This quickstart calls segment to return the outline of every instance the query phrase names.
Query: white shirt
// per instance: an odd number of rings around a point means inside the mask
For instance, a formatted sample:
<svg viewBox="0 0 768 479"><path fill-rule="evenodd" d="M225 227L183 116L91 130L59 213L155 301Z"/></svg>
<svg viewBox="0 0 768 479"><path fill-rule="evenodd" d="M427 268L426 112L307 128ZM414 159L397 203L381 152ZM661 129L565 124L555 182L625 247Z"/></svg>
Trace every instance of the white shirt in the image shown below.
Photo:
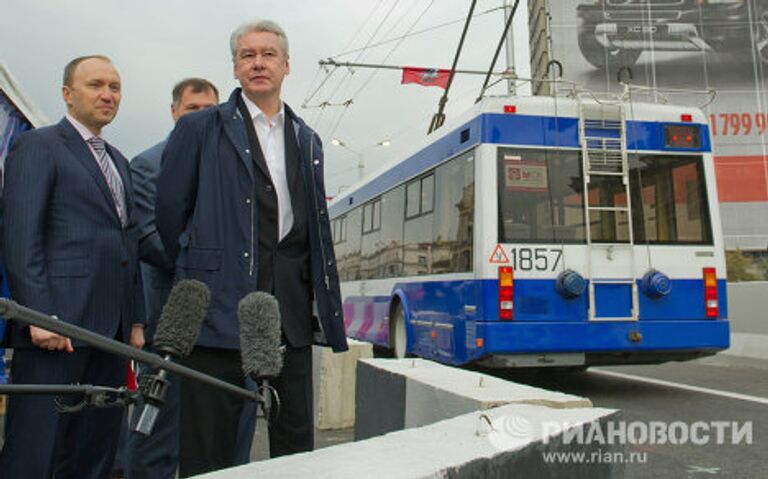
<svg viewBox="0 0 768 479"><path fill-rule="evenodd" d="M96 136L85 126L68 113L64 115L81 136L88 146L95 160L98 161L98 155L89 142L87 141ZM113 160L108 162L110 168L116 177L122 179Z"/></svg>
<svg viewBox="0 0 768 479"><path fill-rule="evenodd" d="M284 129L285 115L284 106L281 101L280 110L270 121L255 103L242 94L243 99L251 117L265 161L269 170L270 176L276 192L278 203L278 241L282 240L290 231L293 225L294 219L287 179L287 174L285 156L285 148Z"/></svg>

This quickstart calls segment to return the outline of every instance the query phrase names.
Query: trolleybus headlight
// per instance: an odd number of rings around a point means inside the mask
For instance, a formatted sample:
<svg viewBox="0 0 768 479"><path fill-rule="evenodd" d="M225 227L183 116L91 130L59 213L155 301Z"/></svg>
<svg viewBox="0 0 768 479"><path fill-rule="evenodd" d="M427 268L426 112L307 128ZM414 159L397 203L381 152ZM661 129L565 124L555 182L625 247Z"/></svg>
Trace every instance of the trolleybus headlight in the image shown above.
<svg viewBox="0 0 768 479"><path fill-rule="evenodd" d="M567 298L574 298L580 296L585 291L586 285L585 279L578 273L570 269L567 269L559 274L556 281L556 288L559 294Z"/></svg>
<svg viewBox="0 0 768 479"><path fill-rule="evenodd" d="M646 295L652 298L659 298L668 295L671 290L671 282L669 277L663 273L655 269L651 269L641 278L641 288Z"/></svg>

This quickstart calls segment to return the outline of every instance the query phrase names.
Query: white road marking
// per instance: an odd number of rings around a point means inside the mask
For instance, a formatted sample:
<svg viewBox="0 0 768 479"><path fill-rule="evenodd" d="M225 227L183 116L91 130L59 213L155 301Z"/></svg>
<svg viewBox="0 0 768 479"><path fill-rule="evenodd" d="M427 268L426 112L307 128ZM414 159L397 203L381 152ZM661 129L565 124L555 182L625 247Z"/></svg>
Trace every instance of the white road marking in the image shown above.
<svg viewBox="0 0 768 479"><path fill-rule="evenodd" d="M588 372L593 372L601 375L657 385L707 394L728 398L752 402L765 405L768 405L768 398L737 393L695 386L668 381L639 376L592 368Z"/></svg>

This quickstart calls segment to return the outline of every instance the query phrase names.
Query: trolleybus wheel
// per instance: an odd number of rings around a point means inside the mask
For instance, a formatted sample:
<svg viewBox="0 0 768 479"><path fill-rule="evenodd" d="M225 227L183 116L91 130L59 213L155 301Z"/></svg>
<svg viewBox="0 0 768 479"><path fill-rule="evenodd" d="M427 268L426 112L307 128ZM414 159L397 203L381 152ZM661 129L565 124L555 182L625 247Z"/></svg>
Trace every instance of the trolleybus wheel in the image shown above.
<svg viewBox="0 0 768 479"><path fill-rule="evenodd" d="M390 346L391 346L394 358L399 359L405 358L407 355L407 333L405 323L404 313L401 305L397 304L391 317L390 338Z"/></svg>

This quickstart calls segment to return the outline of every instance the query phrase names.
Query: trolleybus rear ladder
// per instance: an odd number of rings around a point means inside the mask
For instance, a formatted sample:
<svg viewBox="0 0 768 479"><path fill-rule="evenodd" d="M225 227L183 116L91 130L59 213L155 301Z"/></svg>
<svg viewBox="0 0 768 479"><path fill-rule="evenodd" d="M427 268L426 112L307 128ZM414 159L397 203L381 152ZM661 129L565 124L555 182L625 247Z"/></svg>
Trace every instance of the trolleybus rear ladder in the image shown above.
<svg viewBox="0 0 768 479"><path fill-rule="evenodd" d="M597 100L592 97L588 98L579 95L579 135L582 153L585 227L588 254L589 306L589 320L638 320L638 290L635 269L634 243L632 223L629 171L626 140L626 122L624 104L619 100ZM591 230L592 218L600 218L605 212L613 214L617 231L620 226L619 220L621 213L625 213L626 227L626 242L618 242L618 238L612 242L599 241L600 249L604 250L610 261L613 251L626 250L630 259L628 276L613 278L596 278L593 269L593 255L595 251ZM595 296L595 286L600 284L625 284L631 286L631 315L626 317L596 317ZM593 178L620 177L622 181L626 204L606 206L593 204L590 198L590 188Z"/></svg>

